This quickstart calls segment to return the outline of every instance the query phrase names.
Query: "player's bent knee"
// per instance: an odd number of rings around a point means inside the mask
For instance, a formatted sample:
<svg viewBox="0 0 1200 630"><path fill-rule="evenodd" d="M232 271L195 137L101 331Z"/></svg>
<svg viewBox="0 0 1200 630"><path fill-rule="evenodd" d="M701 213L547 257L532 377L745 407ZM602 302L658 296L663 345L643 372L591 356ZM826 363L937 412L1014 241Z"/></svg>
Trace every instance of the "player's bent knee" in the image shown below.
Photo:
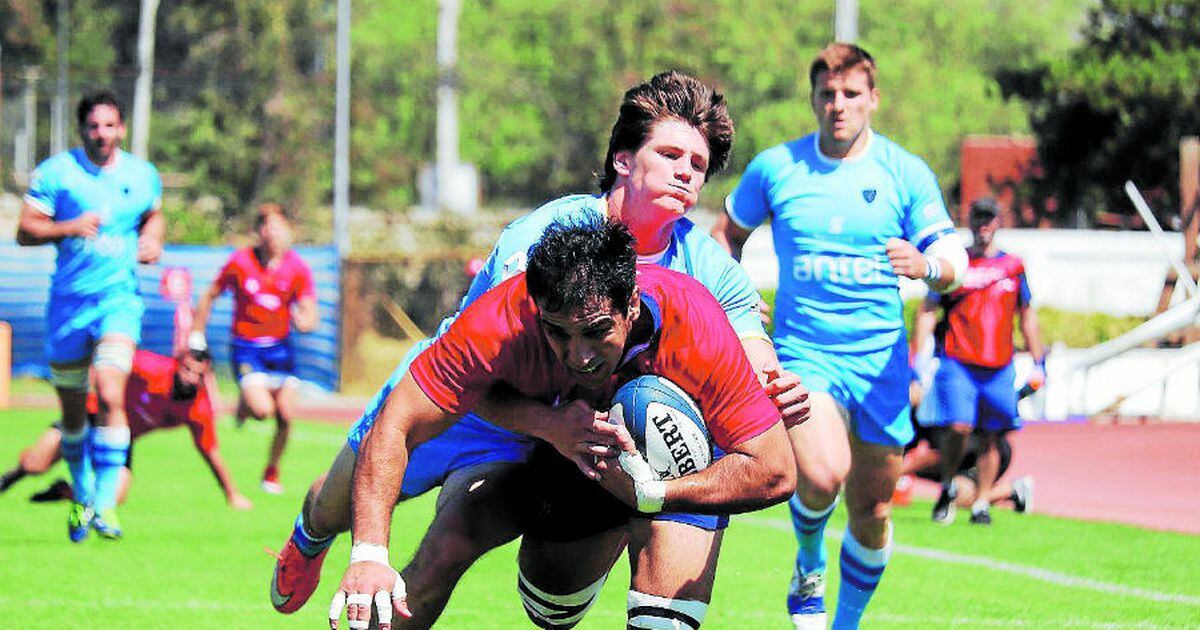
<svg viewBox="0 0 1200 630"><path fill-rule="evenodd" d="M102 340L96 346L93 361L93 365L97 368L110 368L125 374L131 373L134 353L134 347L126 343Z"/></svg>
<svg viewBox="0 0 1200 630"><path fill-rule="evenodd" d="M627 602L628 627L649 630L666 630L687 629L694 630L701 627L709 605L703 601L666 598L631 590Z"/></svg>
<svg viewBox="0 0 1200 630"><path fill-rule="evenodd" d="M51 382L57 389L78 392L86 392L88 385L88 369L86 365L80 365L78 366L51 366Z"/></svg>
<svg viewBox="0 0 1200 630"><path fill-rule="evenodd" d="M531 621L540 628L564 629L573 627L579 622L594 603L606 579L607 574L592 584L574 593L558 595L548 593L540 589L527 580L523 572L518 572L518 589L526 612Z"/></svg>

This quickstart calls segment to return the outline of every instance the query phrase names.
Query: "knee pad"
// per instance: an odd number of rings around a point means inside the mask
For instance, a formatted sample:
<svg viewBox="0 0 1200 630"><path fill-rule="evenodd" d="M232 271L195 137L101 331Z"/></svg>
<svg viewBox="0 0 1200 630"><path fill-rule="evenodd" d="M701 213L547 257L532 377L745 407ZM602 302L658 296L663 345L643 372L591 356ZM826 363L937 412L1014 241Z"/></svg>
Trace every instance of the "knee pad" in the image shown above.
<svg viewBox="0 0 1200 630"><path fill-rule="evenodd" d="M519 570L518 581L518 589L525 609L530 619L540 628L569 628L579 622L594 603L607 577L603 576L594 583L575 593L560 595L546 593L529 582Z"/></svg>
<svg viewBox="0 0 1200 630"><path fill-rule="evenodd" d="M134 348L124 343L107 341L101 341L95 348L93 359L93 365L97 367L109 367L127 374L131 372L134 352Z"/></svg>
<svg viewBox="0 0 1200 630"><path fill-rule="evenodd" d="M696 600L671 599L630 590L627 601L628 627L649 630L696 630L702 625L709 604Z"/></svg>
<svg viewBox="0 0 1200 630"><path fill-rule="evenodd" d="M66 367L59 367L51 366L51 381L54 386L59 389L80 392L88 390L88 368L85 364L80 366Z"/></svg>

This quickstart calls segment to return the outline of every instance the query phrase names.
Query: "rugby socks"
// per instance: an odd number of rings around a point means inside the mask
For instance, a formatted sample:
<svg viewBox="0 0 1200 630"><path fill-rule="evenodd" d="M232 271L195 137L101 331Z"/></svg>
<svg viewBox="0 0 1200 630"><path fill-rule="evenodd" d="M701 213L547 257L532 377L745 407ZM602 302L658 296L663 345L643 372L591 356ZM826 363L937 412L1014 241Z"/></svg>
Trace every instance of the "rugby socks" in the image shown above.
<svg viewBox="0 0 1200 630"><path fill-rule="evenodd" d="M892 549L891 523L888 527L887 545L882 549L869 549L855 539L848 526L844 534L840 556L840 566L841 572L836 615L832 626L833 630L854 629L858 628L861 617L882 576Z"/></svg>
<svg viewBox="0 0 1200 630"><path fill-rule="evenodd" d="M60 450L63 458L66 462L72 478L72 483L74 490L75 501L85 505L93 504L96 481L91 459L90 446L90 436L88 428L84 427L76 433L68 433L64 428L61 439Z"/></svg>
<svg viewBox="0 0 1200 630"><path fill-rule="evenodd" d="M94 506L97 512L115 508L121 468L126 465L130 446L130 429L126 426L103 426L92 429L91 456L96 478L95 487Z"/></svg>
<svg viewBox="0 0 1200 630"><path fill-rule="evenodd" d="M824 573L827 562L827 554L824 538L825 526L837 504L837 498L826 508L816 510L810 509L802 503L798 495L793 494L788 504L791 512L794 530L799 546L796 559L796 569L801 576L817 572Z"/></svg>
<svg viewBox="0 0 1200 630"><path fill-rule="evenodd" d="M314 557L332 545L337 535L331 535L323 537L314 536L305 530L303 515L301 512L296 518L292 538L297 548L303 554L308 557Z"/></svg>

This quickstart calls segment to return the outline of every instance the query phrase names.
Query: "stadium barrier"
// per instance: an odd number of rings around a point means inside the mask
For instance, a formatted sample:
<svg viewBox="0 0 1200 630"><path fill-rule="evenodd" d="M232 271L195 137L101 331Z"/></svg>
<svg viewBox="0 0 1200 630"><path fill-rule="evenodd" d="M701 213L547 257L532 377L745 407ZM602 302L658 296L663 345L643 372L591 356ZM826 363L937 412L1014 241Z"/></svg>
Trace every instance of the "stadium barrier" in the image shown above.
<svg viewBox="0 0 1200 630"><path fill-rule="evenodd" d="M12 374L48 378L49 368L44 353L45 313L51 276L55 265L54 247L24 248L10 241L0 243L0 318L12 325ZM317 291L320 324L312 333L293 333L297 373L305 381L325 390L339 390L341 370L340 334L342 317L340 261L333 246L295 248L312 269ZM166 268L181 267L191 270L193 303L206 291L234 249L229 246L168 245L159 264L137 266L138 287L145 303L141 347L163 354L171 354L175 341L176 304L160 293L161 275ZM214 303L207 329L207 334L218 372L230 374L229 359L230 328L232 319L232 299L227 292Z"/></svg>

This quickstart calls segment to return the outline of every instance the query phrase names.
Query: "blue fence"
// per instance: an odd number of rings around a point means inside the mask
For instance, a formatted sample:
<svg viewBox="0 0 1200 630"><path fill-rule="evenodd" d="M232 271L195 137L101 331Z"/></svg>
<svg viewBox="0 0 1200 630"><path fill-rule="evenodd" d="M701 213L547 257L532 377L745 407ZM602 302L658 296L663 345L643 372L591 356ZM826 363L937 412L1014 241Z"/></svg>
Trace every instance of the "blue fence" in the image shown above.
<svg viewBox="0 0 1200 630"><path fill-rule="evenodd" d="M13 374L48 377L49 371L44 352L45 312L51 275L55 264L54 247L19 247L14 241L0 242L0 321L8 321L13 329ZM327 390L337 390L340 380L340 265L335 249L327 246L295 248L312 269L318 297L320 322L313 333L293 334L298 376ZM234 249L230 247L167 245L160 264L138 266L139 289L145 302L141 347L164 354L170 354L173 342L175 305L164 298L159 290L161 272L168 267L185 267L192 272L193 304L209 286ZM227 292L214 304L206 332L217 366L228 369L233 300Z"/></svg>

